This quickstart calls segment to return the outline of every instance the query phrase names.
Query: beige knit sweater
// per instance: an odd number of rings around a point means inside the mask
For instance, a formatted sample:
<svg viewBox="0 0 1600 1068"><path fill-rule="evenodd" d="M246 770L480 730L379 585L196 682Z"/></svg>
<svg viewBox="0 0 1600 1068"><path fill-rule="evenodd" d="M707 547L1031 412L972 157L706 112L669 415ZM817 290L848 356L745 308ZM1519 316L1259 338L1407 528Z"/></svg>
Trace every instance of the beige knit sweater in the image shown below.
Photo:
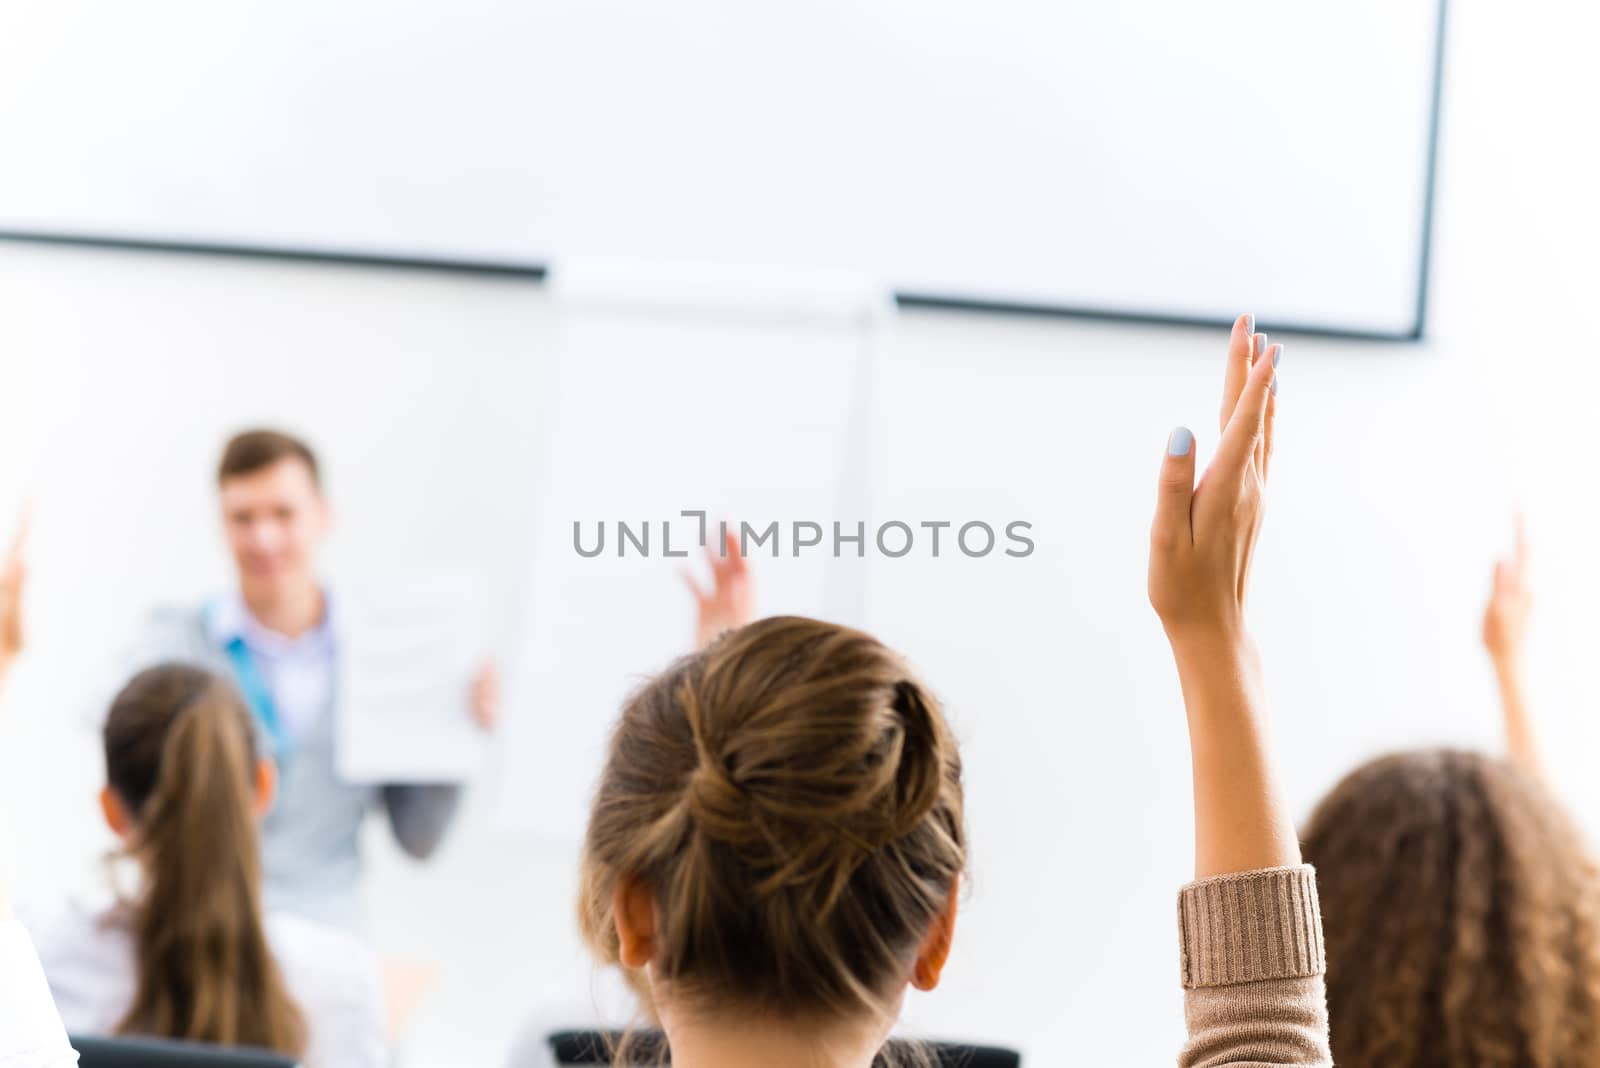
<svg viewBox="0 0 1600 1068"><path fill-rule="evenodd" d="M1182 981L1189 1038L1178 1060L1182 1068L1259 1068L1331 1065L1324 981L1323 937L1314 871L1308 866L1251 871L1198 881L1183 888L1179 900Z"/></svg>

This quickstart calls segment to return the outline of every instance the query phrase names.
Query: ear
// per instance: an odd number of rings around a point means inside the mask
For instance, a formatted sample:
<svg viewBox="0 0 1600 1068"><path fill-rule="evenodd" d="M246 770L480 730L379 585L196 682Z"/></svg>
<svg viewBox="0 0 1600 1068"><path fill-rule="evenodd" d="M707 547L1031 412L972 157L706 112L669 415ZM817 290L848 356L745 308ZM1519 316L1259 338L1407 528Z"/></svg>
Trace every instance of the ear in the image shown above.
<svg viewBox="0 0 1600 1068"><path fill-rule="evenodd" d="M931 991L937 987L952 945L958 905L959 877L952 881L946 906L934 919L920 948L913 970L911 982L919 991Z"/></svg>
<svg viewBox="0 0 1600 1068"><path fill-rule="evenodd" d="M648 966L654 960L657 923L655 899L648 887L638 879L629 877L618 880L613 897L613 914L618 937L620 962L624 967L637 970Z"/></svg>
<svg viewBox="0 0 1600 1068"><path fill-rule="evenodd" d="M122 800L109 785L104 785L100 791L99 798L102 813L109 829L119 838L126 840L133 830L133 822Z"/></svg>
<svg viewBox="0 0 1600 1068"><path fill-rule="evenodd" d="M258 820L264 818L271 808L276 794L278 779L278 773L276 765L271 759L263 758L257 761L255 769L255 815Z"/></svg>

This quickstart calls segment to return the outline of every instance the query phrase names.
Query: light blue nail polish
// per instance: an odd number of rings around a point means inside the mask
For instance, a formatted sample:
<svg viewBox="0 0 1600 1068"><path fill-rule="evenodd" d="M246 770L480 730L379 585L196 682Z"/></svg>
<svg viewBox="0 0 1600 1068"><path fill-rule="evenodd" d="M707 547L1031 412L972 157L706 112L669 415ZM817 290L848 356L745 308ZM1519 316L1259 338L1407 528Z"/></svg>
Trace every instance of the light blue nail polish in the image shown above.
<svg viewBox="0 0 1600 1068"><path fill-rule="evenodd" d="M1189 428L1179 427L1173 430L1169 439L1168 452L1170 456L1185 456L1191 451L1193 444L1193 436Z"/></svg>
<svg viewBox="0 0 1600 1068"><path fill-rule="evenodd" d="M1268 348L1268 339L1266 334L1258 334L1254 336L1253 351L1252 355L1257 358L1265 354Z"/></svg>
<svg viewBox="0 0 1600 1068"><path fill-rule="evenodd" d="M1253 314L1245 315L1245 323L1247 335L1253 335L1255 330L1255 320Z"/></svg>
<svg viewBox="0 0 1600 1068"><path fill-rule="evenodd" d="M1276 375L1274 375L1270 384L1270 392L1275 397L1278 392L1278 379Z"/></svg>
<svg viewBox="0 0 1600 1068"><path fill-rule="evenodd" d="M1274 348L1272 364L1275 369L1278 366L1283 350L1282 344Z"/></svg>

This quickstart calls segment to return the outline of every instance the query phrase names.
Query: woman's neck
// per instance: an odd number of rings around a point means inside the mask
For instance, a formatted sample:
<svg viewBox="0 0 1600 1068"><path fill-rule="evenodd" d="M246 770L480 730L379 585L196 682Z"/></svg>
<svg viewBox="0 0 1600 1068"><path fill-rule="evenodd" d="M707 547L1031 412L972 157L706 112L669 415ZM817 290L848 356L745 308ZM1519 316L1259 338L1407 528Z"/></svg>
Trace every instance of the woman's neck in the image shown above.
<svg viewBox="0 0 1600 1068"><path fill-rule="evenodd" d="M735 1022L724 1020L668 1020L666 1024L673 1068L747 1068L753 1064L768 1068L870 1068L884 1039L878 1027L831 1026L755 1017Z"/></svg>
<svg viewBox="0 0 1600 1068"><path fill-rule="evenodd" d="M289 638L296 638L320 625L325 615L324 597L320 586L313 580L291 585L278 584L269 589L244 587L242 593L246 608L256 621L270 630Z"/></svg>

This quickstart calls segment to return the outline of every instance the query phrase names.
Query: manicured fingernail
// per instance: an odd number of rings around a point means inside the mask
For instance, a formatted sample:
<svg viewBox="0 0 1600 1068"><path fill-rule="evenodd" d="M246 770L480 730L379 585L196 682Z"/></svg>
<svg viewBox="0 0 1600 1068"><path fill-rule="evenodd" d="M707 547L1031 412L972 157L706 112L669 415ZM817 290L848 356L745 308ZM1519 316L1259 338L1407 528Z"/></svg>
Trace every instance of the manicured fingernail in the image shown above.
<svg viewBox="0 0 1600 1068"><path fill-rule="evenodd" d="M1274 347L1272 358L1272 364L1275 369L1278 365L1283 351L1283 347L1281 344Z"/></svg>
<svg viewBox="0 0 1600 1068"><path fill-rule="evenodd" d="M1278 392L1278 379L1275 373L1270 384L1270 392L1275 397Z"/></svg>
<svg viewBox="0 0 1600 1068"><path fill-rule="evenodd" d="M1267 334L1262 333L1254 335L1252 356L1258 358L1266 353L1268 342Z"/></svg>
<svg viewBox="0 0 1600 1068"><path fill-rule="evenodd" d="M1244 316L1245 330L1247 334L1253 334L1255 330L1255 320L1253 314L1248 314Z"/></svg>
<svg viewBox="0 0 1600 1068"><path fill-rule="evenodd" d="M1193 436L1189 428L1179 427L1173 430L1169 438L1168 451L1169 456L1185 456L1190 452L1193 444Z"/></svg>

